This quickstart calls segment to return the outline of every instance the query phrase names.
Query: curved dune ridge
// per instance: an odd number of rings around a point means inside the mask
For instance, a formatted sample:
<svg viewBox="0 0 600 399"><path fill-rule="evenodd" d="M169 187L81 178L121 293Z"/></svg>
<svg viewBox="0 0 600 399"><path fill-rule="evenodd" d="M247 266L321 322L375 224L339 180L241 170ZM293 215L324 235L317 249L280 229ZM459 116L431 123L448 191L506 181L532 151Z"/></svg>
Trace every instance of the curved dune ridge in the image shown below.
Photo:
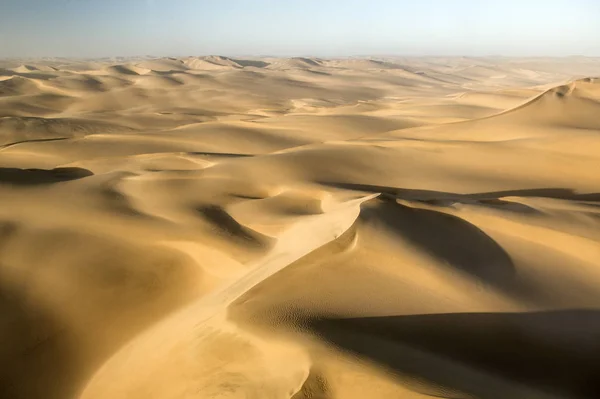
<svg viewBox="0 0 600 399"><path fill-rule="evenodd" d="M280 398L285 399L432 398L477 398L589 399L599 398L600 269L600 85L591 72L600 68L598 59L363 58L359 59L205 57L86 60L0 60L0 397L15 399L91 399Z"/></svg>

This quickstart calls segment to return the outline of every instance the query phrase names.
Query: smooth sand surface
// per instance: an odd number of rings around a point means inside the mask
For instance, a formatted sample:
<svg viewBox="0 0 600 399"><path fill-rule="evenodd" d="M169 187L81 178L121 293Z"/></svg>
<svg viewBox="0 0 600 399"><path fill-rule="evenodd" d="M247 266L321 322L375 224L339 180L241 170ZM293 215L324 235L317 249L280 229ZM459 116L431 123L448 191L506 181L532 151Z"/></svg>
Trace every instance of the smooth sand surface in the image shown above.
<svg viewBox="0 0 600 399"><path fill-rule="evenodd" d="M79 60L0 60L0 398L15 399L161 399L224 398L323 399L401 398L578 399L600 397L600 79L600 58L516 58L245 59L210 57Z"/></svg>

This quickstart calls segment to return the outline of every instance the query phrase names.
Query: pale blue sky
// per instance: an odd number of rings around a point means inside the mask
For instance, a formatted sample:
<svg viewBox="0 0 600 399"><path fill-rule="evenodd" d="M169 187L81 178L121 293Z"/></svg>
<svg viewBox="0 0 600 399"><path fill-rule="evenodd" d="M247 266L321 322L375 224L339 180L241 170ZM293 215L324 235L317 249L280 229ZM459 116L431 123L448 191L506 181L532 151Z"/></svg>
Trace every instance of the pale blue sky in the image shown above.
<svg viewBox="0 0 600 399"><path fill-rule="evenodd" d="M298 0L0 0L0 58L20 56L69 56L84 57L130 55L273 55L282 56L303 55L326 56L369 55L467 55L549 56L578 55L600 56L600 0Z"/></svg>

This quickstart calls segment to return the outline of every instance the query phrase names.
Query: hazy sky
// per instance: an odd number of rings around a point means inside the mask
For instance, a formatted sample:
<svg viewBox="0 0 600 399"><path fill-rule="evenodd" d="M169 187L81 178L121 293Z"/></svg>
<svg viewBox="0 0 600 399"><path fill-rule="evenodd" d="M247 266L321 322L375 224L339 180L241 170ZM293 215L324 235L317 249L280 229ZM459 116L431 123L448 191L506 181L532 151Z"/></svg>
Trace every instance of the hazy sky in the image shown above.
<svg viewBox="0 0 600 399"><path fill-rule="evenodd" d="M0 0L0 58L20 56L77 56L82 57L128 55L305 55L326 56L395 54L400 55L600 55L600 0Z"/></svg>

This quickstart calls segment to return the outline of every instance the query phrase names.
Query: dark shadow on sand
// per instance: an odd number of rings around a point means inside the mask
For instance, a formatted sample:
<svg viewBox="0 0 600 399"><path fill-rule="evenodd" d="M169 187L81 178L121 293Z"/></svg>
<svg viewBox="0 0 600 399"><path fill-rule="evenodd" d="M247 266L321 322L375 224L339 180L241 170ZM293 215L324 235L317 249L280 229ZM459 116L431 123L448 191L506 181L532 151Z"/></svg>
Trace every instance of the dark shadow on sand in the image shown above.
<svg viewBox="0 0 600 399"><path fill-rule="evenodd" d="M227 158L246 157L251 157L255 156L253 154L233 153L208 152L188 152L187 154L191 155L200 156L207 156L222 157Z"/></svg>
<svg viewBox="0 0 600 399"><path fill-rule="evenodd" d="M361 217L367 222L373 222L383 226L422 251L433 257L441 264L479 280L486 284L505 291L514 291L516 270L513 262L505 250L490 237L476 226L458 217L441 212L404 206L391 201L379 201L375 206L362 208Z"/></svg>
<svg viewBox="0 0 600 399"><path fill-rule="evenodd" d="M577 194L572 189L558 188L525 189L463 194L429 190L408 189L395 187L348 183L335 183L321 182L321 184L332 187L358 191L377 192L393 196L398 199L424 202L449 201L493 201L503 197L515 196L520 197L536 197L556 199L586 201L600 201L600 193Z"/></svg>
<svg viewBox="0 0 600 399"><path fill-rule="evenodd" d="M230 215L226 210L219 206L215 205L203 205L197 207L196 210L201 217L212 226L215 233L220 236L224 236L234 240L237 243L256 248L272 246L272 239L249 228L241 224Z"/></svg>
<svg viewBox="0 0 600 399"><path fill-rule="evenodd" d="M66 327L53 315L42 306L33 302L26 294L25 287L17 287L0 279L0 398L23 399L58 399L72 397L76 394L78 387L72 382L80 378L83 370L79 361L79 355L74 349L72 338L65 333ZM4 242L6 232L0 236Z"/></svg>
<svg viewBox="0 0 600 399"><path fill-rule="evenodd" d="M305 323L309 329L337 347L388 369L401 378L428 383L427 393L434 396L449 397L439 392L461 392L485 399L499 399L504 397L486 382L490 376L506 381L514 382L561 397L583 399L600 398L600 311L584 310L566 310L562 311L522 313L463 313L335 319L312 319Z"/></svg>
<svg viewBox="0 0 600 399"><path fill-rule="evenodd" d="M383 194L368 206L362 206L361 219L366 223L370 223L383 227L418 250L434 259L437 265L470 278L476 282L479 289L486 290L493 290L533 306L561 306L565 300L565 295L572 297L573 293L578 292L582 295L597 295L590 287L575 280L563 281L559 290L550 290L526 273L519 273L515 261L503 246L478 227L457 215L450 214L441 209L429 209L413 205L418 201L409 191L406 196L412 199L407 202L396 201L396 196Z"/></svg>
<svg viewBox="0 0 600 399"><path fill-rule="evenodd" d="M85 177L92 176L92 172L83 168L71 167L69 168L57 168L48 170L44 169L30 169L8 168L0 168L0 184L4 184L20 186L28 186L49 184L80 179Z"/></svg>

